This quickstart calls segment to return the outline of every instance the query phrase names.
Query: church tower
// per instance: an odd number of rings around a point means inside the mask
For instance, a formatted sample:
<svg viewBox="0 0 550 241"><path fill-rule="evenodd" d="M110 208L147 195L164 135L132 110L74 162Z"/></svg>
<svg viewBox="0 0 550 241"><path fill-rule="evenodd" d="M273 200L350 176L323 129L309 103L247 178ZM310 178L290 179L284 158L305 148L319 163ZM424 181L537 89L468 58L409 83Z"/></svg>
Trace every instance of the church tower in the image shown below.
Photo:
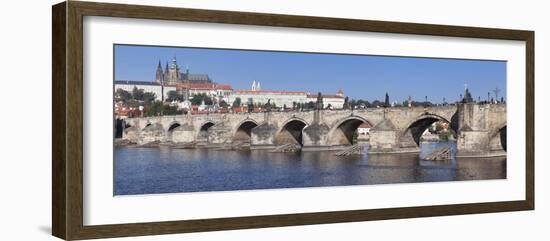
<svg viewBox="0 0 550 241"><path fill-rule="evenodd" d="M163 80L165 84L169 81L169 77L168 79L169 73L169 66L167 61L166 64L163 76Z"/></svg>
<svg viewBox="0 0 550 241"><path fill-rule="evenodd" d="M177 63L176 57L175 56L172 60L172 62L169 67L168 72L167 80L169 84L175 84L179 82L180 78L180 74L179 67Z"/></svg>
<svg viewBox="0 0 550 241"><path fill-rule="evenodd" d="M159 60L156 72L156 77L155 79L156 83L161 84L163 84L164 80L164 76L160 60Z"/></svg>

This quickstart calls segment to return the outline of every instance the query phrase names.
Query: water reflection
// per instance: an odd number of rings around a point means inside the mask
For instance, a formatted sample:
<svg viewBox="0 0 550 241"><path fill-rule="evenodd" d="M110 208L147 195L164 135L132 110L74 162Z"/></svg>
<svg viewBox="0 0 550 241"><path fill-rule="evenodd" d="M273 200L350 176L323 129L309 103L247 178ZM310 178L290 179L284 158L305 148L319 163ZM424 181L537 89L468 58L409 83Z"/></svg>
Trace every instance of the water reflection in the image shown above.
<svg viewBox="0 0 550 241"><path fill-rule="evenodd" d="M377 184L492 179L506 178L506 157L476 159L476 158L442 161L427 161L420 158L437 148L447 145L456 150L455 143L423 143L421 153L411 154L373 155L339 157L330 152L272 153L265 151L220 151L205 149L138 148L120 147L115 150L115 195L161 193L239 190L278 188L331 186Z"/></svg>

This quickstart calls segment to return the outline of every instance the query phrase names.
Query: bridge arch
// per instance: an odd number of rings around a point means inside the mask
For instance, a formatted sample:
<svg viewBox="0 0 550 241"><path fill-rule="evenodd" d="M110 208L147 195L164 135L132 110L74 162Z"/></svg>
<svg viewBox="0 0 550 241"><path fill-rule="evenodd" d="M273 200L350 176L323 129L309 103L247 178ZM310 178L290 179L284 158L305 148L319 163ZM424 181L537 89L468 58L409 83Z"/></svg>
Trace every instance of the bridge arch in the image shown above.
<svg viewBox="0 0 550 241"><path fill-rule="evenodd" d="M216 124L214 121L208 120L199 125L201 126L200 127L197 133L197 141L202 142L207 142L208 140L208 130Z"/></svg>
<svg viewBox="0 0 550 241"><path fill-rule="evenodd" d="M506 137L507 131L507 125L506 123L504 124L498 125L498 127L489 133L489 140L490 150L493 151L497 151L502 150L506 151L507 149L507 135Z"/></svg>
<svg viewBox="0 0 550 241"><path fill-rule="evenodd" d="M148 120L145 124L144 128L142 129L144 129L152 125L153 124L149 121Z"/></svg>
<svg viewBox="0 0 550 241"><path fill-rule="evenodd" d="M296 144L303 145L303 129L309 125L308 122L303 119L296 117L292 117L284 122L281 127L276 133L274 139L274 143L278 145L287 144Z"/></svg>
<svg viewBox="0 0 550 241"><path fill-rule="evenodd" d="M416 118L408 124L406 129L404 131L401 136L401 140L412 137L412 141L413 140L417 146L420 146L421 138L427 128L428 128L434 123L440 121L446 123L454 138L456 138L456 128L452 121L439 115L431 113L425 113Z"/></svg>
<svg viewBox="0 0 550 241"><path fill-rule="evenodd" d="M172 141L173 133L174 129L175 129L181 126L181 123L177 121L174 121L168 125L168 129L166 131L167 141Z"/></svg>
<svg viewBox="0 0 550 241"><path fill-rule="evenodd" d="M239 141L250 142L251 138L251 133L252 129L258 126L259 124L258 122L252 119L246 119L238 123L233 133L233 141Z"/></svg>
<svg viewBox="0 0 550 241"><path fill-rule="evenodd" d="M216 124L216 123L212 121L207 121L203 122L200 126L199 131L209 131L207 130Z"/></svg>
<svg viewBox="0 0 550 241"><path fill-rule="evenodd" d="M355 136L359 127L363 124L365 124L369 127L373 126L372 122L360 116L350 116L340 120L333 125L330 130L328 134L328 144L333 145L350 145L355 144Z"/></svg>

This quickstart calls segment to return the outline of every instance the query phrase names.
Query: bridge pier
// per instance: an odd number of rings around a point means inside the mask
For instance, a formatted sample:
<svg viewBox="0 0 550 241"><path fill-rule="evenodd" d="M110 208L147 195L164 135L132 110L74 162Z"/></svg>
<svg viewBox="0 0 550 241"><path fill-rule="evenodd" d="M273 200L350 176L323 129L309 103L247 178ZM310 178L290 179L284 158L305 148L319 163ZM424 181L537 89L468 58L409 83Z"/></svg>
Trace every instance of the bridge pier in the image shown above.
<svg viewBox="0 0 550 241"><path fill-rule="evenodd" d="M137 127L136 126L132 126L124 129L122 133L122 139L126 140L131 143L139 143L139 138L141 130Z"/></svg>
<svg viewBox="0 0 550 241"><path fill-rule="evenodd" d="M161 142L165 140L165 132L161 124L157 123L153 123L146 126L141 132L141 133L138 144L145 144L153 142Z"/></svg>
<svg viewBox="0 0 550 241"><path fill-rule="evenodd" d="M458 106L458 127L459 125L457 143L457 157L464 156L481 156L490 154L489 141L489 125L491 120L488 117L488 111L491 106L480 105L472 103L463 103Z"/></svg>
<svg viewBox="0 0 550 241"><path fill-rule="evenodd" d="M250 149L273 149L276 147L275 138L279 129L277 124L271 122L272 112L264 112L264 121L259 125L251 129L251 142Z"/></svg>
<svg viewBox="0 0 550 241"><path fill-rule="evenodd" d="M232 129L228 127L223 123L219 123L209 128L207 132L208 133L208 137L207 139L208 143L214 145L214 146L219 145L225 144L231 142L232 138Z"/></svg>
<svg viewBox="0 0 550 241"><path fill-rule="evenodd" d="M272 149L276 147L274 140L278 129L277 125L266 123L265 122L251 130L251 149Z"/></svg>
<svg viewBox="0 0 550 241"><path fill-rule="evenodd" d="M418 152L420 151L412 139L412 136L406 134L402 136L402 131L394 125L394 123L389 119L385 119L379 123L372 128L371 127L370 134L369 153L399 153ZM413 142L411 146L411 141Z"/></svg>
<svg viewBox="0 0 550 241"><path fill-rule="evenodd" d="M172 142L178 144L180 143L185 144L194 142L195 140L196 131L192 125L186 124L182 124L184 125L179 126L172 130L172 133L170 134Z"/></svg>
<svg viewBox="0 0 550 241"><path fill-rule="evenodd" d="M459 138L457 138L457 156L479 156L486 155L490 154L489 144L488 133L487 131L461 130L460 130L459 134Z"/></svg>
<svg viewBox="0 0 550 241"><path fill-rule="evenodd" d="M303 133L303 144L302 151L307 151L326 150L331 149L332 146L328 144L328 135L330 128L325 124L316 122L304 128Z"/></svg>

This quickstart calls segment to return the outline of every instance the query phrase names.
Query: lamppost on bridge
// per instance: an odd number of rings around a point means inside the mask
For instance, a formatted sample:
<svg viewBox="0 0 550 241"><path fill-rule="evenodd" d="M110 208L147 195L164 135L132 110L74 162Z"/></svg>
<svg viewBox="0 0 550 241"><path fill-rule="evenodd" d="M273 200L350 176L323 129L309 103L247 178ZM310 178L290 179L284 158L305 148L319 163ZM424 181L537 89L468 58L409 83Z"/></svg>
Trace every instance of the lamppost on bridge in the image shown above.
<svg viewBox="0 0 550 241"><path fill-rule="evenodd" d="M425 96L424 108L425 107L429 106L428 105L428 96Z"/></svg>

